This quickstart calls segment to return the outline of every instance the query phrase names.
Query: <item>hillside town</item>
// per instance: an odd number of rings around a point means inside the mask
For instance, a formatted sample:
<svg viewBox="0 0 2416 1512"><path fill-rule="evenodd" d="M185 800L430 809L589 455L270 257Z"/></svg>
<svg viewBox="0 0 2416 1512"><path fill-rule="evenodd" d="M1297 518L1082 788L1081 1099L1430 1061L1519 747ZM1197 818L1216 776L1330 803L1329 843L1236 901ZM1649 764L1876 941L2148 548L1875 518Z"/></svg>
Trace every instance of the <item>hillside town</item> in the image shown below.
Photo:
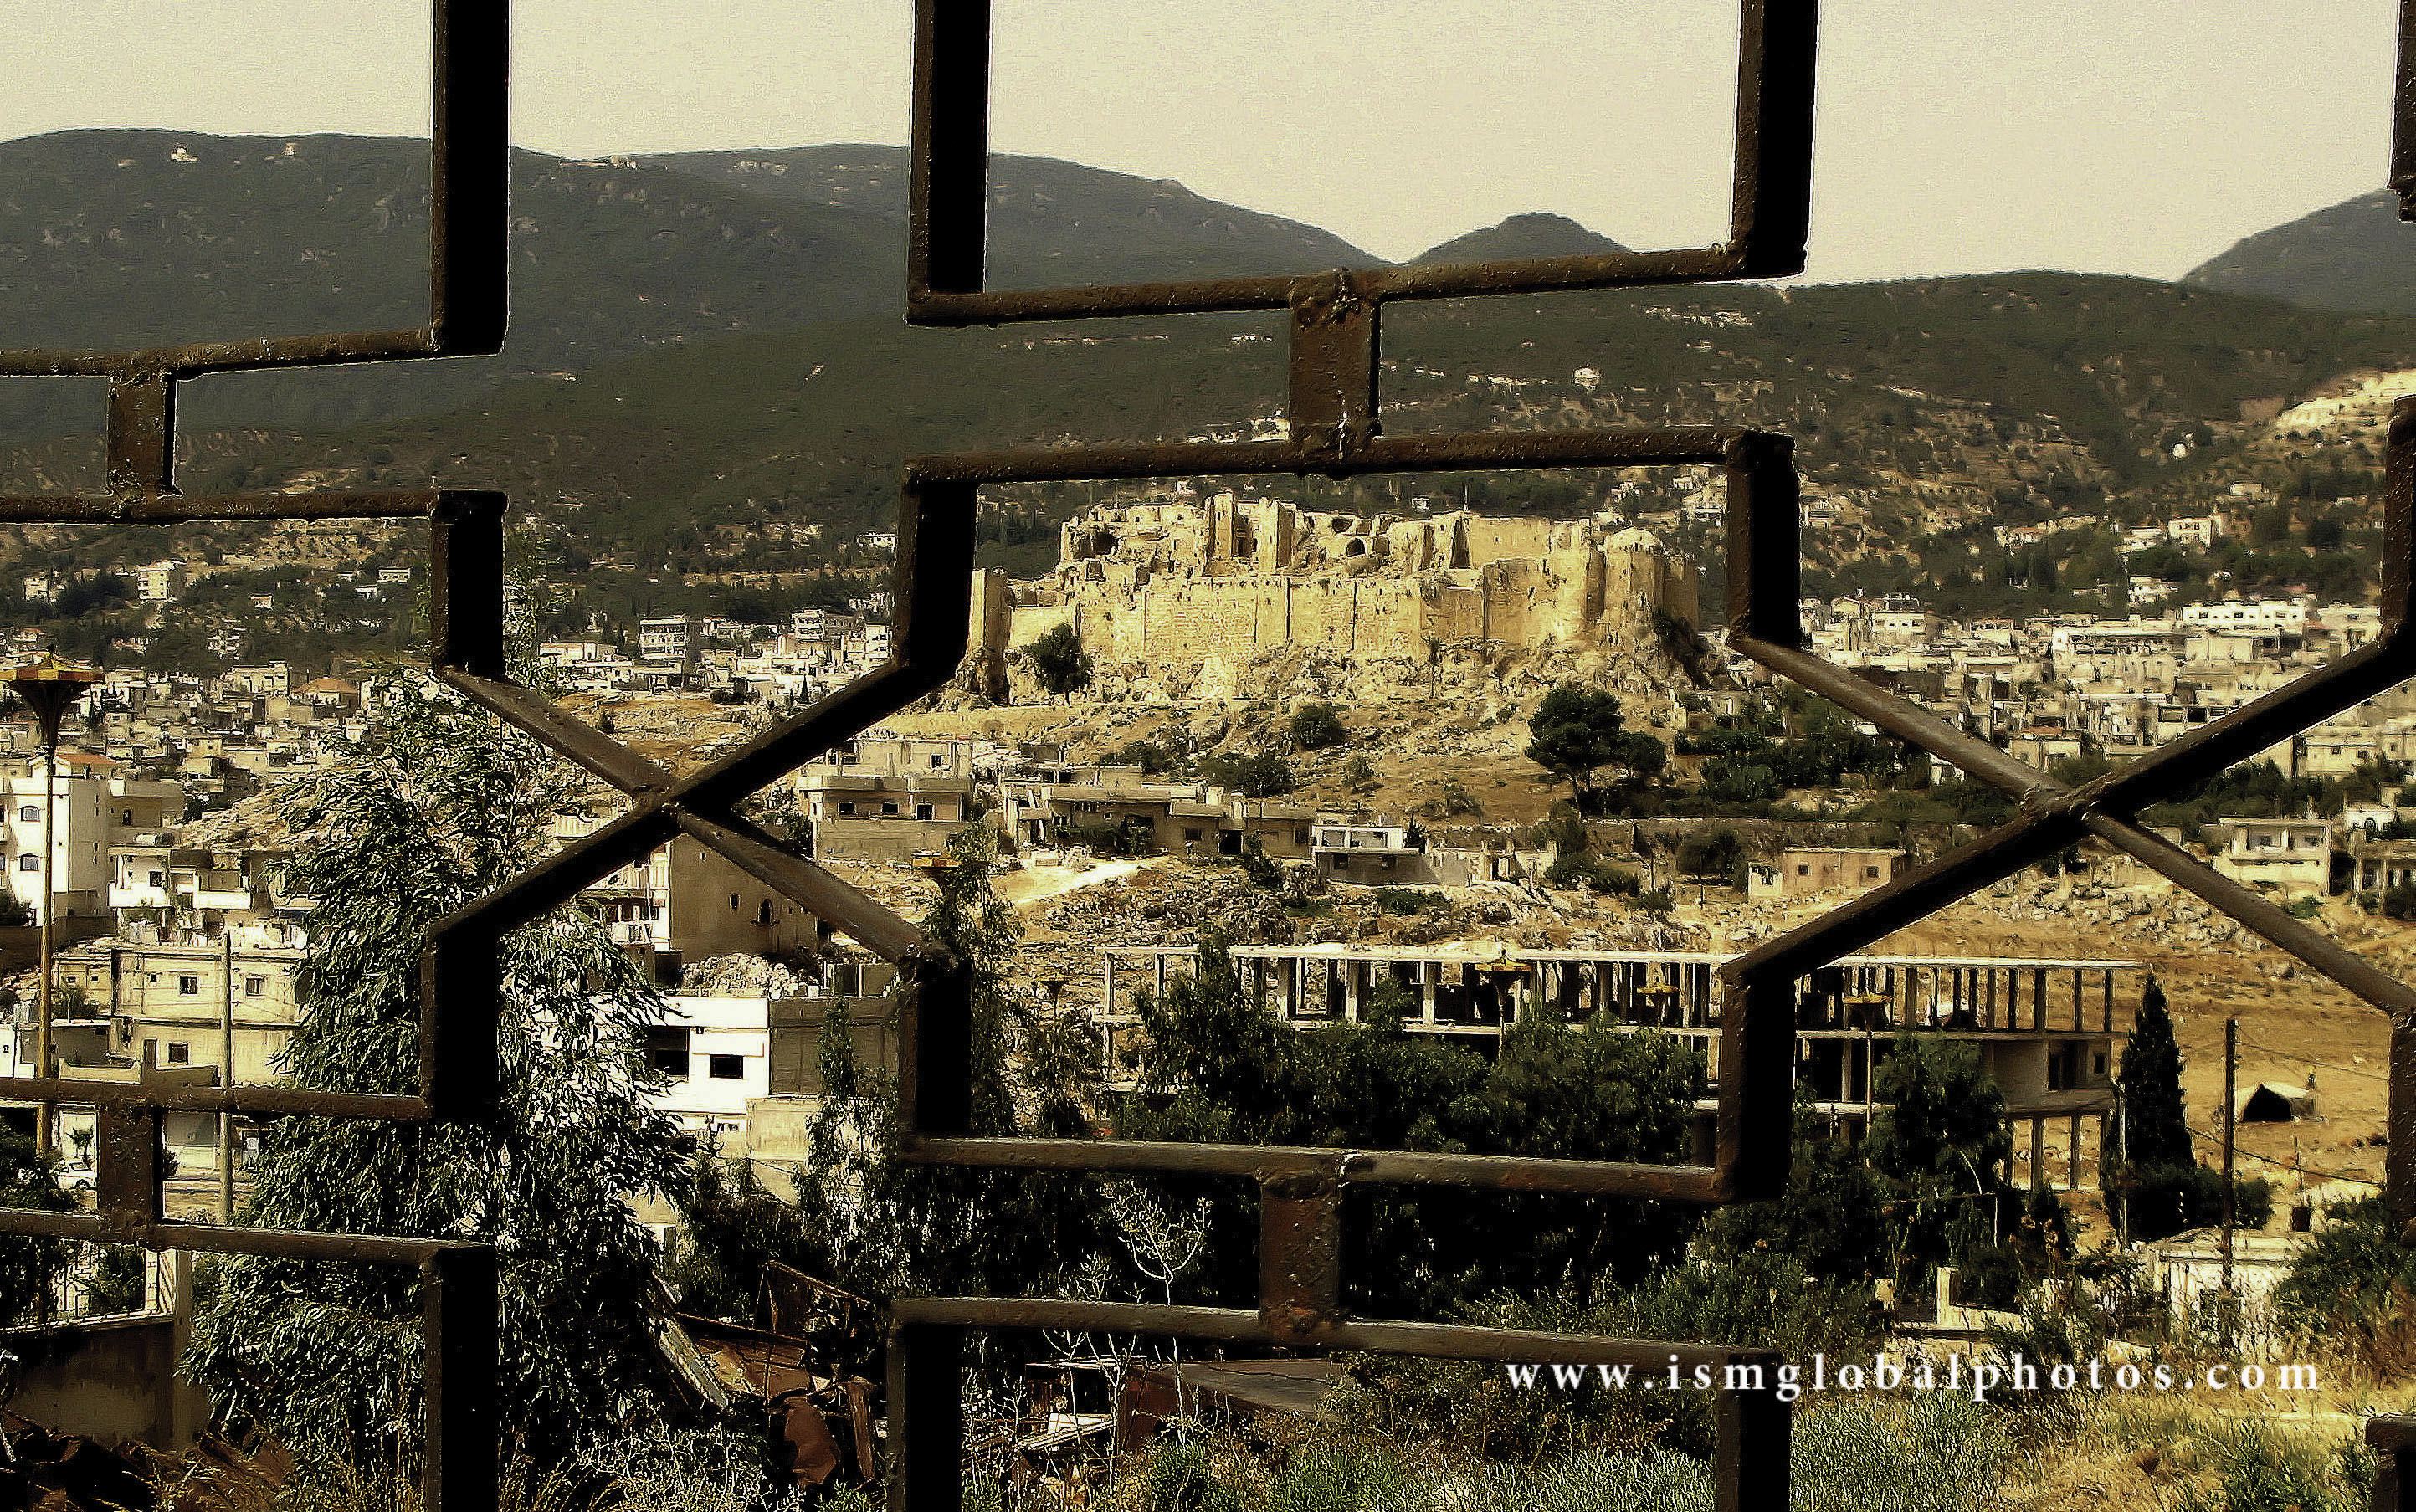
<svg viewBox="0 0 2416 1512"><path fill-rule="evenodd" d="M980 573L960 689L899 729L859 736L793 774L773 806L815 858L901 898L969 825L993 832L1008 896L1036 910L1135 885L1204 891L1230 905L1246 861L1302 916L1242 941L1255 991L1299 1026L1351 1021L1378 979L1407 986L1430 1033L1484 1036L1536 1010L1668 1028L1717 1057L1711 969L1794 907L1872 889L1919 859L1919 827L1853 819L1952 785L1956 774L1756 765L1805 729L1759 673L1703 630L1697 565L1638 524L1431 514L1406 522L1315 513L1188 490L1154 506L1104 506L1065 522L1058 571L1028 582ZM291 844L275 818L280 784L337 767L372 730L401 666L308 679L274 661L206 676L113 670L98 676L68 726L46 815L37 730L8 726L8 892L25 921L55 920L58 951L51 1052L70 1076L274 1079L294 1019L313 904L282 882ZM1809 643L1822 655L2044 769L2101 769L2228 712L2378 634L2371 605L2234 597L2148 614L1948 620L1905 594L1804 601ZM1019 739L999 716L1156 713L1170 747L1214 709L1349 712L1307 697L1247 698L1236 672L1272 655L1366 667L1434 658L1452 641L1555 667L1591 654L1665 750L1631 797L1645 806L1555 826L1541 810L1414 803L1378 777L1347 727L1291 744L1296 772L1270 785L1237 725L1225 758L1066 728ZM661 1105L724 1152L775 1173L801 1157L827 999L844 999L881 1053L888 968L709 849L674 844L584 892L581 903L671 996L648 1053L672 1078ZM2118 956L1857 956L1806 984L1804 1056L1824 1112L1868 1120L1884 1031L1909 1025L1982 1044L2032 1183L2082 1192L2110 1135L2112 1071L2144 963ZM641 619L631 643L543 642L530 670L607 729L710 751L887 658L881 618L810 609L778 628L684 615ZM2266 752L2280 779L2333 794L2167 830L2226 873L2300 907L2416 914L2416 839L2401 783L2416 771L2416 703L2397 692ZM1024 962L1063 1007L1093 1017L1110 1056L1132 1026L1118 980L1163 985L1168 963L1194 945L1049 946ZM1114 703L1056 701L1034 685L1034 646L1054 631L1082 648L1085 679L1123 679ZM211 1116L169 1121L177 1166L197 1192L240 1189L243 1152L227 1170ZM37 994L20 983L2 1074L35 1074ZM2235 528L2221 513L2175 522L2152 545ZM172 615L182 571L162 562L141 575ZM1318 781L1317 761L1357 749L1358 781ZM1652 912L1602 896L1623 866ZM41 627L9 637L20 658L48 656ZM601 796L592 818L561 822L567 840L604 822ZM1413 939L1378 922L1428 913ZM1439 719L1451 702L1441 680L1423 701ZM1271 630L1234 611L1273 603Z"/></svg>
<svg viewBox="0 0 2416 1512"><path fill-rule="evenodd" d="M1971 39L1765 0L1712 18L1487 21L1461 4L1364 8L1340 43L1263 47L1283 19L940 2L642 22L438 1L424 37L302 10L253 37L269 70L152 18L139 91L78 78L136 55L32 7L0 161L0 1511L63 1512L2416 1512L2416 0L2402 6L2395 94L2380 19L2093 15ZM2391 186L2304 149L2307 125L2377 140L2391 113ZM2207 101L2251 148L2183 142L2169 100ZM1681 148L1734 137L1694 204ZM1709 62L1708 90L1631 71ZM1905 78L1953 83L1907 117Z"/></svg>

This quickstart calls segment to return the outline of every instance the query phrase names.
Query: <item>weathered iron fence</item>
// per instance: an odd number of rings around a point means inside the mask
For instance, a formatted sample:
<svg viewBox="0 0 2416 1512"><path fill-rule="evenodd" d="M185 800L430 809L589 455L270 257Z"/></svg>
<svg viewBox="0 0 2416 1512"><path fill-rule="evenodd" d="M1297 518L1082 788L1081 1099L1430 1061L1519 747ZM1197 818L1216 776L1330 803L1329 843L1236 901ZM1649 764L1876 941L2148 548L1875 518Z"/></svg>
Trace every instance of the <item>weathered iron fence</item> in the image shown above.
<svg viewBox="0 0 2416 1512"><path fill-rule="evenodd" d="M506 323L508 8L500 0L434 0L430 321L412 329L278 337L124 351L0 350L0 375L106 379L108 493L0 497L0 522L26 524L170 524L213 521L427 517L430 525L435 612L430 657L438 665L482 664L500 657L502 494L457 490L184 494L174 481L175 391L179 381L219 371L498 353ZM428 1512L474 1507L494 1496L496 1270L492 1247L452 1241L278 1231L174 1220L163 1215L162 1115L174 1111L413 1122L481 1120L494 1107L498 1071L493 979L479 992L422 995L418 1093L390 1097L265 1086L173 1087L66 1079L46 1064L32 1077L0 1078L0 1099L97 1107L95 1214L0 1210L0 1232L189 1251L413 1267L419 1271L426 1353L427 1443L421 1486Z"/></svg>
<svg viewBox="0 0 2416 1512"><path fill-rule="evenodd" d="M450 490L183 495L174 480L174 385L214 371L497 352L505 321L506 7L498 0L435 0L431 315L426 327L115 352L0 351L0 373L107 379L109 493L0 498L0 522L57 524L415 516L430 520L433 671L446 683L627 794L630 810L441 924L423 960L420 1091L414 1096L357 1096L290 1088L98 1086L53 1075L0 1080L0 1098L99 1105L98 1214L0 1213L0 1231L216 1252L420 1266L427 1285L430 1509L492 1495L495 1257L487 1246L223 1227L167 1220L161 1210L160 1116L174 1111L425 1121L488 1117L494 1102L501 938L679 835L699 840L899 965L906 1029L902 1137L910 1160L991 1167L1211 1174L1257 1180L1261 1190L1261 1292L1256 1310L1020 1298L923 1297L898 1304L889 1372L894 1506L930 1512L959 1504L959 1362L968 1330L1004 1326L1164 1334L1246 1343L1579 1364L1708 1367L1719 1380L1716 1494L1726 1512L1786 1505L1789 1413L1751 1374L1778 1363L1770 1352L1353 1318L1340 1307L1342 1190L1352 1184L1422 1184L1720 1203L1772 1196L1787 1167L1791 1071L1789 981L2086 837L2123 849L2393 1018L2388 1193L2401 1220L2416 1218L2416 993L2138 826L2133 812L2156 794L2203 778L2409 676L2416 568L2416 403L2401 402L2389 441L2382 637L2373 644L2090 783L2070 788L1808 654L1800 630L1798 482L1787 437L1729 426L1386 438L1378 421L1380 310L1394 301L1785 277L1802 271L1808 210L1817 0L1743 0L1730 238L1686 250L1049 290L992 291L985 287L989 0L917 0L909 320L938 325L1253 310L1290 311L1290 441L1279 444L1080 446L915 459L904 470L893 660L696 772L678 778L509 679L503 658L503 496ZM1447 469L1718 464L1727 473L1730 645L2020 800L2015 822L1725 966L1717 1138L1712 1164L1667 1167L1363 1151L967 1138L969 997L965 969L905 923L738 816L738 804L802 763L946 683L964 652L975 495L984 484L1210 475L1415 473ZM2416 205L2416 0L2404 0L2399 125L2392 182ZM2416 1431L2392 1420L2371 1432L2388 1460L2376 1505L2398 1509L2396 1458Z"/></svg>
<svg viewBox="0 0 2416 1512"><path fill-rule="evenodd" d="M918 0L908 318L934 325L1259 310L1290 311L1290 440L1280 443L1085 446L919 459L907 463L906 514L969 522L984 484L1277 474L1349 476L1477 468L1721 465L1729 485L1732 552L1752 566L1732 575L1731 615L1748 618L1765 602L1795 613L1798 485L1787 437L1731 427L1385 437L1379 422L1380 311L1392 301L1775 278L1802 271L1808 216L1816 8L1815 0L1743 0L1730 239L1696 249L1048 290L993 291L984 285L991 8L988 0ZM1009 1168L1161 1172L1251 1179L1261 1187L1261 1297L1257 1309L1150 1306L1046 1298L921 1297L898 1302L889 1367L894 1508L938 1512L959 1505L960 1369L968 1330L1007 1327L1157 1334L1256 1345L1363 1350L1437 1357L1707 1369L1719 1383L1714 1480L1723 1510L1783 1507L1789 1486L1789 1410L1766 1388L1777 1361L1772 1352L1351 1317L1341 1308L1343 1190L1351 1185L1428 1185L1717 1203L1774 1196L1789 1164L1794 970L1777 960L1730 977L1725 1014L1713 1163L1673 1167L1401 1152L968 1137L967 1003L959 994L923 993L909 1005L904 1035L903 1149L913 1161Z"/></svg>

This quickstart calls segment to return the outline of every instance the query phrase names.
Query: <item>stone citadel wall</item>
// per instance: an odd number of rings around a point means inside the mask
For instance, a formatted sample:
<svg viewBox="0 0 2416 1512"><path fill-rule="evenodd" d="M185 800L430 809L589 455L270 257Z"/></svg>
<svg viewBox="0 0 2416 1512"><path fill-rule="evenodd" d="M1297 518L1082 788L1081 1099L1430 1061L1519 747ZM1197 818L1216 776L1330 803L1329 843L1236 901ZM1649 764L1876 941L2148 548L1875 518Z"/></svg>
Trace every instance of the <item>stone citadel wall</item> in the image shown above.
<svg viewBox="0 0 2416 1512"><path fill-rule="evenodd" d="M1490 642L1517 647L1648 643L1656 611L1699 621L1697 567L1643 530L1611 530L1593 522L1457 516L1412 522L1300 515L1287 507L1238 507L1222 497L1204 506L1099 509L1065 526L1065 560L1054 579L1009 584L996 572L976 575L973 650L1003 651L1025 645L1061 624L1072 627L1087 651L1106 661L1198 666L1213 658L1237 665L1285 647L1358 658L1425 658L1429 643Z"/></svg>

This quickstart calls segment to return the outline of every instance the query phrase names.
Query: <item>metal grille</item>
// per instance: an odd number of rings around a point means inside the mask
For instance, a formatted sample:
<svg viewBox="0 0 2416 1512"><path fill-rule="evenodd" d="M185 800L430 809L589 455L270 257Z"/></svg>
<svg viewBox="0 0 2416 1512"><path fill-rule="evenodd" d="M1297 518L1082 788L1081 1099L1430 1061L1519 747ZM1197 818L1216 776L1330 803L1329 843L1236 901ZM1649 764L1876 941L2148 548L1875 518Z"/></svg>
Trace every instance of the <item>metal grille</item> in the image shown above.
<svg viewBox="0 0 2416 1512"><path fill-rule="evenodd" d="M2416 401L2402 399L2393 406L2386 455L2386 557L2382 565L2384 635L2375 647L2386 668L2366 674L2385 687L2416 672L2416 637L2409 633L2410 598L2416 590ZM2416 1009L2410 1006L2405 988L2385 978L2378 983L2398 992L2391 998L2370 993L2334 976L2392 1016L2385 1199L2404 1242L2416 1238ZM2416 221L2416 0L2401 0L2390 186L2400 201L2400 219ZM2371 1504L2376 1512L2416 1512L2416 1415L2383 1415L2368 1419L2364 1439L2378 1459ZM2279 693L2307 696L2310 678ZM2331 699L2318 693L2310 706L2326 711Z"/></svg>
<svg viewBox="0 0 2416 1512"><path fill-rule="evenodd" d="M508 8L500 0L433 0L430 305L428 325L411 329L279 337L123 351L0 351L0 374L106 379L108 493L0 497L0 522L54 525L427 517L430 524L434 604L431 659L440 666L490 664L501 652L501 493L450 490L183 494L174 481L175 386L182 379L233 370L497 353L506 323ZM162 1210L162 1115L174 1111L414 1122L483 1119L494 1106L497 1083L496 1021L491 980L488 991L445 1002L423 993L417 1095L372 1096L261 1086L159 1087L65 1079L45 1064L34 1077L0 1079L0 1098L97 1108L97 1212L89 1215L0 1209L0 1232L238 1255L417 1268L426 1349L424 1504L432 1512L491 1504L494 1488L496 1267L490 1245L277 1231L168 1220Z"/></svg>
<svg viewBox="0 0 2416 1512"><path fill-rule="evenodd" d="M969 521L982 484L1313 473L1334 477L1467 469L1718 464L1727 475L1734 552L1750 551L1755 522L1777 537L1731 592L1737 603L1783 602L1792 613L1798 483L1787 437L1729 427L1386 438L1378 422L1380 310L1392 301L1783 277L1802 270L1808 211L1815 0L1744 0L1730 238L1716 248L1006 293L984 288L990 8L987 0L919 0L917 20L908 318L930 325L1247 310L1290 310L1289 442L1080 446L920 459L907 464L908 512ZM910 1006L904 1028L903 1150L913 1161L993 1167L1174 1173L1255 1179L1261 1192L1261 1294L1257 1309L1125 1305L1059 1299L913 1298L896 1304L889 1396L897 1507L930 1512L959 1506L959 1372L967 1329L1008 1327L1151 1333L1245 1344L1360 1350L1473 1360L1708 1367L1725 1384L1717 1399L1716 1504L1725 1510L1784 1506L1789 1480L1789 1410L1770 1393L1741 1386L1778 1362L1770 1352L1348 1317L1340 1307L1342 1193L1350 1185L1425 1185L1719 1203L1774 1196L1789 1160L1793 1025L1790 957L1731 971L1725 982L1714 1156L1709 1166L1662 1166L1384 1151L967 1137L969 1016L962 995L926 993Z"/></svg>

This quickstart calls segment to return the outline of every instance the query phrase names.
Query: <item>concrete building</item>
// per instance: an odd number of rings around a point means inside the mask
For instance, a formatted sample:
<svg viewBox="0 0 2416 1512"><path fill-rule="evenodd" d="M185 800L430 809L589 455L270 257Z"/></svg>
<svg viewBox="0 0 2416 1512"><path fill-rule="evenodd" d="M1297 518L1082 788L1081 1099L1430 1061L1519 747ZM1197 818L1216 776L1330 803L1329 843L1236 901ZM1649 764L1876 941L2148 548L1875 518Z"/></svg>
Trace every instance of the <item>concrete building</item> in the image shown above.
<svg viewBox="0 0 2416 1512"><path fill-rule="evenodd" d="M2330 892L2333 825L2328 819L2224 817L2217 822L2225 841L2212 863L2220 873L2249 885L2324 895Z"/></svg>
<svg viewBox="0 0 2416 1512"><path fill-rule="evenodd" d="M138 597L143 603L161 603L174 601L189 582L189 568L185 562L171 559L159 561L137 568L136 575Z"/></svg>
<svg viewBox="0 0 2416 1512"><path fill-rule="evenodd" d="M215 943L150 944L116 939L92 940L58 955L56 982L63 1000L53 1021L54 1048L83 1041L87 1026L99 1026L100 1054L64 1055L68 1074L111 1081L181 1076L202 1085L263 1084L281 1080L273 1059L283 1050L297 1021L295 979L303 950L249 943L230 933ZM188 1173L219 1170L218 1120L215 1114L169 1112L163 1119L163 1138ZM30 1063L33 1028L29 1021L17 1027L24 1063Z"/></svg>
<svg viewBox="0 0 2416 1512"><path fill-rule="evenodd" d="M817 946L825 934L821 920L708 847L684 837L653 853L642 864L620 868L580 894L580 906L603 923L622 947L648 961L668 980L682 964L737 953L768 956ZM601 826L602 820L558 820L556 839L573 840Z"/></svg>
<svg viewBox="0 0 2416 1512"><path fill-rule="evenodd" d="M1750 898L1796 897L1836 891L1865 892L1890 883L1906 868L1906 853L1896 849L1789 847L1774 861L1749 860L1747 890Z"/></svg>
<svg viewBox="0 0 2416 1512"><path fill-rule="evenodd" d="M2032 1187L2054 1184L2046 1136L2051 1125L2061 1130L2062 1186L2077 1190L2084 1165L2104 1143L2113 1105L2116 977L2139 968L2128 960L1856 955L1813 972L1797 982L1796 1077L1810 1089L1815 1110L1864 1128L1880 1109L1875 1080L1901 1031L1968 1041L2003 1094L2017 1135L2016 1160ZM1381 983L1397 983L1412 1005L1404 1026L1410 1033L1442 1035L1484 1050L1521 1017L1537 1012L1579 1024L1597 1018L1615 1032L1667 1032L1700 1051L1714 1086L1719 1076L1721 1019L1716 973L1732 957L1704 953L1527 949L1490 941L1425 945L1243 945L1231 948L1243 984L1261 1005L1298 1029L1355 1021ZM1186 970L1196 946L1112 946L1101 951L1104 1042L1110 1081L1125 1076L1114 1057L1139 1033L1137 1018L1124 1008L1136 988L1162 990L1170 972Z"/></svg>
<svg viewBox="0 0 2416 1512"><path fill-rule="evenodd" d="M118 776L115 761L81 751L61 751L57 780L51 796L53 852L50 898L43 896L42 847L45 824L45 779L39 760L16 763L0 775L0 802L7 815L1 842L9 895L31 909L38 923L43 916L101 918L108 915L112 848L140 831L181 821L187 799L182 784Z"/></svg>
<svg viewBox="0 0 2416 1512"><path fill-rule="evenodd" d="M698 647L695 621L690 615L644 618L640 621L639 654L640 659L682 662L689 660Z"/></svg>

